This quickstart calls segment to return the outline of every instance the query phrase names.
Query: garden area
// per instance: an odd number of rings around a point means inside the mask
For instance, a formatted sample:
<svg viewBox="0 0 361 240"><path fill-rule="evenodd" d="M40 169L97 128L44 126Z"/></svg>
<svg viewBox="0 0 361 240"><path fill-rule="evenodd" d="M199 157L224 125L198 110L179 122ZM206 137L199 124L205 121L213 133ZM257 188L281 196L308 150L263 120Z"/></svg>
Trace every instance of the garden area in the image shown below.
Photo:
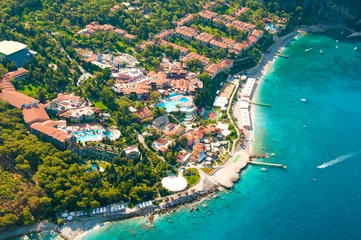
<svg viewBox="0 0 361 240"><path fill-rule="evenodd" d="M189 187L193 187L200 179L200 175L197 169L193 168L188 168L190 169L186 169L183 173L184 178L186 179L189 186Z"/></svg>

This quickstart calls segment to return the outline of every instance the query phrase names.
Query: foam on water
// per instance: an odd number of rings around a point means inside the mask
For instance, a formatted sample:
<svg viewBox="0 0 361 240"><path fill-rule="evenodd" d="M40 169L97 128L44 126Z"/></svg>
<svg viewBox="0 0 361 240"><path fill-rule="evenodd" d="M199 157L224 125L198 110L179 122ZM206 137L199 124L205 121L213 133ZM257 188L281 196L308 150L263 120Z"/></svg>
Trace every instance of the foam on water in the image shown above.
<svg viewBox="0 0 361 240"><path fill-rule="evenodd" d="M317 166L317 168L321 168L320 169L328 167L336 164L346 160L355 156L356 155L357 155L361 152L353 152L355 153L351 153L343 155L335 159L328 162L324 163L321 165Z"/></svg>

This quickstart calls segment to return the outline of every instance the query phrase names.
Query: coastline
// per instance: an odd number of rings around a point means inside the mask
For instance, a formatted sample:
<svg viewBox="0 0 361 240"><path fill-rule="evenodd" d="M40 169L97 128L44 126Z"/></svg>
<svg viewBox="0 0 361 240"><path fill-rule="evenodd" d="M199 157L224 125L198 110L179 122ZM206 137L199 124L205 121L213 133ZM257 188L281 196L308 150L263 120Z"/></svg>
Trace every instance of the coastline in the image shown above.
<svg viewBox="0 0 361 240"><path fill-rule="evenodd" d="M295 39L305 33L305 32L298 29L284 36L277 42L272 45L269 49L269 53L263 54L263 55L258 66L249 70L243 71L244 74L246 72L256 79L256 84L255 89L253 93L253 99L257 99L259 92L265 76L271 71L275 62L278 57L276 54L281 52ZM251 105L250 108L250 112L252 125L252 129L248 131L249 153L252 154L256 154L253 148L253 144L255 140L255 135L254 137L255 129L255 106Z"/></svg>
<svg viewBox="0 0 361 240"><path fill-rule="evenodd" d="M232 188L234 183L238 181L240 177L241 171L243 169L248 165L248 160L249 154L253 154L252 144L254 140L254 128L249 132L248 143L248 149L241 152L242 156L238 157L242 160L236 162L236 164L232 164L234 156L230 157L227 162L224 163L221 169L217 171L211 176L213 180L222 185L228 188ZM260 63L254 68L244 71L245 72L254 72L252 77L257 79L257 83L256 87L254 91L254 98L256 98L259 91L259 88L265 76L272 68L274 63L277 58L276 54L284 49L291 42L297 37L303 34L303 32L299 30L296 30L281 38L281 40L270 47L270 53L264 54L261 59ZM195 200L184 205L183 204L177 207L179 208L188 208L196 204L198 204L208 197L213 192L210 192L202 197ZM98 224L92 229L84 231L77 235L75 239L79 240L95 229L99 228ZM251 112L252 126L254 126L254 119L255 111L254 107L251 107L250 114ZM190 189L196 189L200 187L199 183ZM159 214L155 214L155 219L159 218ZM106 224L110 222L105 222Z"/></svg>
<svg viewBox="0 0 361 240"><path fill-rule="evenodd" d="M246 149L235 153L223 164L221 169L217 170L213 175L207 175L198 183L187 191L194 189L205 192L187 201L178 203L173 206L165 206L164 211L162 212L156 212L159 208L152 209L152 216L155 217L163 213L169 213L175 208L186 204L186 207L197 204L210 195L221 185L227 188L232 188L235 182L239 180L241 170L247 166L249 155L253 153L254 129L254 120L255 110L252 105L250 111L253 129L252 129L246 133L246 138L248 143ZM146 213L138 212L135 214L131 214L124 216L108 216L95 218L85 219L74 222L69 222L64 226L55 230L62 239L81 239L93 230L105 225L111 224L114 221L119 221L124 219L135 218L148 215ZM261 84L264 77L271 69L277 57L276 54L284 49L295 37L300 35L302 31L297 30L281 38L278 42L273 44L270 48L270 52L263 55L258 65L251 69L242 72L246 72L256 79L256 86L253 95L256 98ZM12 235L12 237L29 234L24 232L21 234ZM208 180L210 186L205 186L206 184L203 180ZM177 193L167 197L175 196L179 193ZM42 232L41 230L31 232Z"/></svg>

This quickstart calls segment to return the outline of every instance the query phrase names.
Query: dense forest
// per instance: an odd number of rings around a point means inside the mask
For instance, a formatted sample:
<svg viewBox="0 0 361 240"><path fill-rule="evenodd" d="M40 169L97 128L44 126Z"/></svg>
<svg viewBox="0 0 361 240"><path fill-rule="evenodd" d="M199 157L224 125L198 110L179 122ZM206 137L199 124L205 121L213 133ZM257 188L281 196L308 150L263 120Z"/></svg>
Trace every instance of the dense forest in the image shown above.
<svg viewBox="0 0 361 240"><path fill-rule="evenodd" d="M329 24L337 24L347 25L355 29L360 30L361 28L361 1L357 0L315 0L311 1L307 0L265 0L265 3L269 5L269 7L275 11L279 11L283 10L289 13L292 13L295 24L316 24L320 23Z"/></svg>
<svg viewBox="0 0 361 240"><path fill-rule="evenodd" d="M11 109L6 102L0 101L0 229L14 225L28 225L38 220L55 217L54 212L94 208L122 200L128 201L132 204L142 201L156 198L159 194L167 194L166 190L159 184L160 180L170 168L155 155L141 149L142 155L142 161L136 162L120 158L115 158L103 173L96 171L86 172L86 167L82 165L82 160L78 158L70 151L63 152L58 150L49 143L41 142L36 136L29 134L23 123L21 112L17 109Z"/></svg>

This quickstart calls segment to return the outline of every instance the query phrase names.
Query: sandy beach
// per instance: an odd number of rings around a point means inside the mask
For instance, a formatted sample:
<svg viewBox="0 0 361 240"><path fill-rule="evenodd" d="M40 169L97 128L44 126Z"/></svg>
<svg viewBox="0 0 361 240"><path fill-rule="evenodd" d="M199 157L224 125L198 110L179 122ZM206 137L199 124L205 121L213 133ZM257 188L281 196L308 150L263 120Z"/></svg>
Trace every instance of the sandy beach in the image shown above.
<svg viewBox="0 0 361 240"><path fill-rule="evenodd" d="M273 65L275 61L279 56L276 56L276 54L282 52L285 48L291 42L297 37L303 34L303 31L296 30L282 37L278 42L273 44L270 49L269 53L264 54L260 61L259 65L249 70L243 71L244 74L246 71L248 76L256 79L256 86L253 95L253 99L256 99L259 90L259 86L261 85L265 75L272 70ZM249 154L253 153L254 131L255 121L254 123L255 115L255 108L251 104L250 108L250 112L252 124L252 129L248 131L248 142Z"/></svg>

